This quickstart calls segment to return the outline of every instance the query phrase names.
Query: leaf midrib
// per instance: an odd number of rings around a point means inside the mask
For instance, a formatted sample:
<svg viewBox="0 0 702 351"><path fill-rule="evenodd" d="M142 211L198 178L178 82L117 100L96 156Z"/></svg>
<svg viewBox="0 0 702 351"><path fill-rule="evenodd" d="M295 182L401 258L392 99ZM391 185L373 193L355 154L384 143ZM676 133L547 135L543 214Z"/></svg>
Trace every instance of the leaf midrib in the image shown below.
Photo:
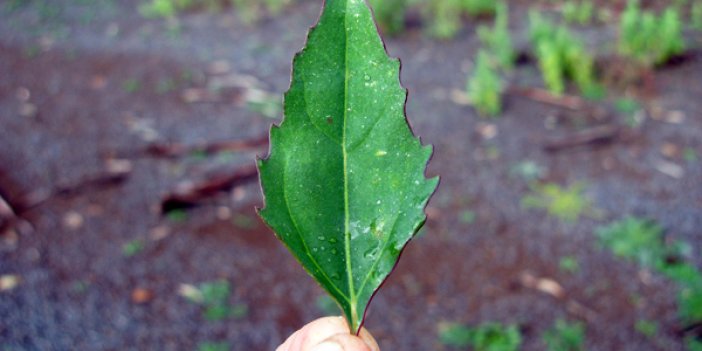
<svg viewBox="0 0 702 351"><path fill-rule="evenodd" d="M348 281L352 328L356 327L358 317L357 304L357 298L354 286L351 258L350 217L349 195L348 162L347 142L346 138L348 111L348 93L349 75L348 52L348 0L344 0L344 26L343 30L344 34L344 97L342 135L342 149L343 161L344 183L344 210L345 220L344 225L345 247L347 277Z"/></svg>

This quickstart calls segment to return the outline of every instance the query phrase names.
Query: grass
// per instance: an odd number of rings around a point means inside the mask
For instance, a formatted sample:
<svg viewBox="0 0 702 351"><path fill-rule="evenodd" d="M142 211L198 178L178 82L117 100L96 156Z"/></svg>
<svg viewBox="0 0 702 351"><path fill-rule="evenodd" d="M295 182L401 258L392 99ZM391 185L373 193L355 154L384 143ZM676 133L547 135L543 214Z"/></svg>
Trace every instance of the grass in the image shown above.
<svg viewBox="0 0 702 351"><path fill-rule="evenodd" d="M577 183L567 188L551 183L545 184L536 184L532 185L532 193L526 196L522 200L522 206L525 208L536 208L546 210L549 215L556 217L565 222L576 222L583 214L594 211L591 202L584 194L585 186L581 183Z"/></svg>
<svg viewBox="0 0 702 351"><path fill-rule="evenodd" d="M647 320L637 320L635 326L635 330L639 333L645 336L650 339L654 339L658 333L659 327L658 323L653 321Z"/></svg>
<svg viewBox="0 0 702 351"><path fill-rule="evenodd" d="M551 351L584 351L585 331L585 327L581 322L570 323L564 320L557 320L552 328L546 331L543 336L543 340L546 345L546 350Z"/></svg>
<svg viewBox="0 0 702 351"><path fill-rule="evenodd" d="M663 243L663 228L654 222L649 220L633 217L627 217L608 225L597 229L596 234L601 245L610 249L618 257L632 260L645 267L658 267L664 259L667 251Z"/></svg>
<svg viewBox="0 0 702 351"><path fill-rule="evenodd" d="M529 30L530 40L537 59L544 83L550 92L557 95L564 94L566 86L566 78L571 79L577 86L583 95L594 98L599 97L602 93L602 89L597 83L595 75L594 59L581 40L577 37L565 26L557 26L545 18L537 10L530 10L529 15Z"/></svg>
<svg viewBox="0 0 702 351"><path fill-rule="evenodd" d="M660 14L642 10L638 0L629 0L628 4L620 19L618 48L619 54L644 67L648 67L668 61L672 56L682 53L685 48L685 42L683 36L683 25L678 9L674 6L670 6Z"/></svg>
<svg viewBox="0 0 702 351"><path fill-rule="evenodd" d="M374 17L383 33L389 35L397 35L405 30L405 20L406 12L410 3L408 0L368 0L374 12Z"/></svg>
<svg viewBox="0 0 702 351"><path fill-rule="evenodd" d="M592 21L594 14L595 9L594 5L591 1L587 0L583 0L579 1L570 0L564 2L562 6L561 10L563 17L566 22L571 23L582 25L587 25Z"/></svg>
<svg viewBox="0 0 702 351"><path fill-rule="evenodd" d="M200 351L227 351L231 350L231 346L229 343L225 342L203 342L199 344L197 350Z"/></svg>
<svg viewBox="0 0 702 351"><path fill-rule="evenodd" d="M501 112L502 106L502 94L503 84L491 57L487 52L481 50L477 56L474 70L472 75L467 82L467 94L473 106L480 115L485 116L496 116Z"/></svg>
<svg viewBox="0 0 702 351"><path fill-rule="evenodd" d="M702 321L702 272L692 264L685 261L692 255L690 246L682 242L665 240L663 227L652 221L634 217L627 217L600 228L596 232L602 246L609 248L615 256L635 262L643 267L654 270L664 275L678 286L678 314L683 321L691 323Z"/></svg>
<svg viewBox="0 0 702 351"><path fill-rule="evenodd" d="M141 83L138 79L132 78L128 78L122 82L122 90L127 93L131 93L130 94L139 92L141 89Z"/></svg>
<svg viewBox="0 0 702 351"><path fill-rule="evenodd" d="M520 178L529 183L533 182L543 177L546 173L546 169L535 162L531 160L526 160L518 163L512 166L510 170L510 174L511 176Z"/></svg>
<svg viewBox="0 0 702 351"><path fill-rule="evenodd" d="M562 257L559 261L559 269L564 272L571 273L577 273L580 269L580 265L576 257L570 256L564 256L566 257Z"/></svg>
<svg viewBox="0 0 702 351"><path fill-rule="evenodd" d="M145 247L144 242L140 239L135 239L131 241L130 241L122 246L122 252L123 256L127 257L127 258L135 256L143 251Z"/></svg>
<svg viewBox="0 0 702 351"><path fill-rule="evenodd" d="M507 326L497 323L488 323L482 324L476 327L470 327L457 323L441 323L438 328L439 340L443 345L458 348L465 348L469 346L476 351L517 351L522 342L522 337L518 328L512 324Z"/></svg>
<svg viewBox="0 0 702 351"><path fill-rule="evenodd" d="M248 306L244 304L229 304L228 300L231 293L231 288L229 282L225 280L219 280L215 281L201 283L198 287L188 286L185 289L181 288L181 295L190 301L203 307L203 318L209 321L219 321L231 318L237 319L244 318L248 313Z"/></svg>
<svg viewBox="0 0 702 351"><path fill-rule="evenodd" d="M492 28L483 25L478 27L477 32L482 44L487 50L491 57L499 63L499 68L503 70L512 70L516 54L512 44L512 40L508 25L509 23L509 10L506 3L501 2L497 4L494 24Z"/></svg>
<svg viewBox="0 0 702 351"><path fill-rule="evenodd" d="M179 14L185 11L202 8L214 12L222 10L224 6L230 6L234 8L241 19L246 23L251 24L256 22L266 13L273 15L279 14L290 2L290 0L266 0L262 1L258 0L149 0L140 4L138 8L141 15L147 18L174 18Z"/></svg>

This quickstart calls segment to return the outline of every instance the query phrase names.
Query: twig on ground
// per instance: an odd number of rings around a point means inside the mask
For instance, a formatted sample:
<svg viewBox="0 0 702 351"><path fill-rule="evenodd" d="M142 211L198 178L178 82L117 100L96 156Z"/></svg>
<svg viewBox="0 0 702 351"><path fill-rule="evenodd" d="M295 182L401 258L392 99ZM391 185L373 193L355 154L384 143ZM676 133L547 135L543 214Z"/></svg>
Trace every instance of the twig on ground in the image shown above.
<svg viewBox="0 0 702 351"><path fill-rule="evenodd" d="M166 195L161 202L161 209L162 213L167 213L175 210L193 207L204 200L219 193L228 191L236 186L247 182L256 179L258 173L255 164L238 169L232 173L216 176L198 183L185 183L178 186L176 190Z"/></svg>
<svg viewBox="0 0 702 351"><path fill-rule="evenodd" d="M587 129L562 137L547 140L544 144L543 149L549 152L554 152L586 145L602 144L614 142L621 134L621 127L613 124L606 124Z"/></svg>
<svg viewBox="0 0 702 351"><path fill-rule="evenodd" d="M562 96L555 95L548 91L543 89L527 87L510 87L507 92L511 94L524 97L542 103L573 110L580 110L589 106L586 101L579 97L570 95L560 95Z"/></svg>
<svg viewBox="0 0 702 351"><path fill-rule="evenodd" d="M173 158L185 156L198 153L202 153L208 155L224 152L238 152L254 150L264 146L268 144L268 135L255 138L243 140L216 142L199 145L187 145L179 143L155 143L148 146L146 153L154 157L162 157Z"/></svg>

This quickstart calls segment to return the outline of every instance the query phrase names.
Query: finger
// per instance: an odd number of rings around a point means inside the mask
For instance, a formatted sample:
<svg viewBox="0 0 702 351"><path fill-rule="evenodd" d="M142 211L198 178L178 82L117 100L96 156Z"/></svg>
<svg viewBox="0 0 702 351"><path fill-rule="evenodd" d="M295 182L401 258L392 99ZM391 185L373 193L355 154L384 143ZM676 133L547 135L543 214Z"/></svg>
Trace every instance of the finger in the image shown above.
<svg viewBox="0 0 702 351"><path fill-rule="evenodd" d="M287 350L285 349L280 351L296 351L309 350L315 345L319 344L326 339L338 334L350 334L349 329L344 319L340 317L325 317L314 321L308 324L292 336Z"/></svg>
<svg viewBox="0 0 702 351"><path fill-rule="evenodd" d="M373 351L364 340L356 336L347 333L345 334L337 334L321 342L310 349L302 349L305 351Z"/></svg>
<svg viewBox="0 0 702 351"><path fill-rule="evenodd" d="M360 333L359 336L370 348L370 350L375 351L380 351L379 345L378 344L372 335L364 328L362 328Z"/></svg>

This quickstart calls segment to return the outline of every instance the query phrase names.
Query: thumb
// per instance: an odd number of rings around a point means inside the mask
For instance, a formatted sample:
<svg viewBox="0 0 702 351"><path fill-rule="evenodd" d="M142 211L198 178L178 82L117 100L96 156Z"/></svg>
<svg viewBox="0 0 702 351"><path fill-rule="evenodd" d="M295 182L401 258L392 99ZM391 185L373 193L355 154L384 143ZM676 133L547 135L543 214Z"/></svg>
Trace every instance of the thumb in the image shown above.
<svg viewBox="0 0 702 351"><path fill-rule="evenodd" d="M377 346L373 349L365 342L361 338L348 334L338 334L324 340L320 343L312 347L310 351L378 351Z"/></svg>

